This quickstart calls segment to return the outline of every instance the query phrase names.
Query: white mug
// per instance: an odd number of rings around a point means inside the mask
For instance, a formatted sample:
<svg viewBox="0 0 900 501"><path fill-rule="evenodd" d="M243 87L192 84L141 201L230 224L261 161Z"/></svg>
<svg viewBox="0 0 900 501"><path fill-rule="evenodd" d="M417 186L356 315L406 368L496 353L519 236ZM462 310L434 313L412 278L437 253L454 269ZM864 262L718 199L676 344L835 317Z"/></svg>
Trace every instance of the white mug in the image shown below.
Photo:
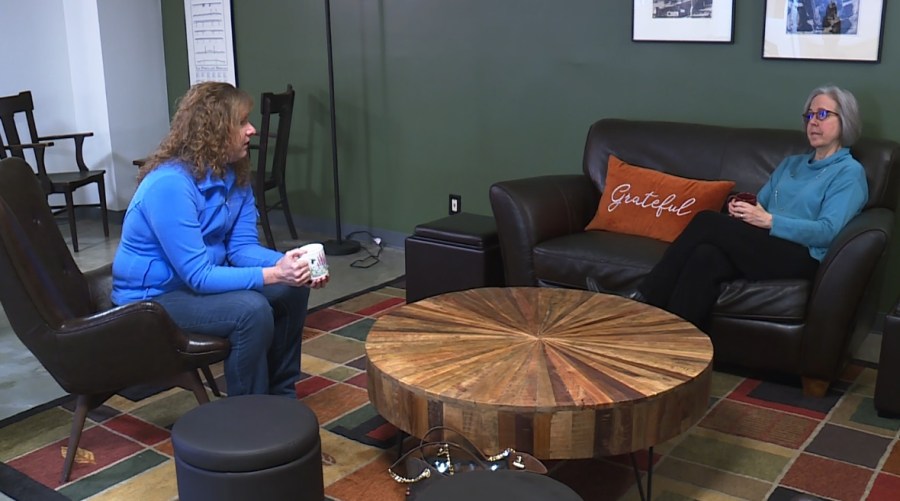
<svg viewBox="0 0 900 501"><path fill-rule="evenodd" d="M325 277L329 276L329 270L325 254L323 245L319 243L311 243L298 248L301 250L307 251L300 258L308 263L312 281Z"/></svg>

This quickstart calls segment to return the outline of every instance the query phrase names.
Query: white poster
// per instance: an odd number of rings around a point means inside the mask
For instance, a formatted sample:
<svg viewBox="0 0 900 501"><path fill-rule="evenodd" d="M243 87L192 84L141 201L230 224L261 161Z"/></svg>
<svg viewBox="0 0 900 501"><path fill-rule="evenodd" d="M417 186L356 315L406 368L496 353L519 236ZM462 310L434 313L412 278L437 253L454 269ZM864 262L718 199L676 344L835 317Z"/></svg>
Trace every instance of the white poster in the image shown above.
<svg viewBox="0 0 900 501"><path fill-rule="evenodd" d="M220 81L237 85L236 78L231 11L231 0L185 0L185 16L190 76L191 85L206 81Z"/></svg>

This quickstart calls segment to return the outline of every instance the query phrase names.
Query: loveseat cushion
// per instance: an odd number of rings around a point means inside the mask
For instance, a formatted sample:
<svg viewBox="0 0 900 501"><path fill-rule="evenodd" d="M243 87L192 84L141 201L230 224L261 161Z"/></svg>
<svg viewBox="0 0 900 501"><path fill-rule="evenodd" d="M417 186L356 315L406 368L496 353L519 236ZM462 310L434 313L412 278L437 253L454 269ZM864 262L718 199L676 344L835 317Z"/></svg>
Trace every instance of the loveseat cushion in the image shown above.
<svg viewBox="0 0 900 501"><path fill-rule="evenodd" d="M783 323L793 323L798 324L804 322L811 286L810 281L801 279L756 281L738 280L723 284L721 293L714 307L713 315L752 320L760 320Z"/></svg>
<svg viewBox="0 0 900 501"><path fill-rule="evenodd" d="M669 244L652 238L604 231L590 231L571 234L541 242L533 248L535 274L542 285L546 285L585 288L585 279L589 276L597 280L600 285L608 290L622 292L633 290L641 280L661 258Z"/></svg>
<svg viewBox="0 0 900 501"><path fill-rule="evenodd" d="M603 231L591 231L550 239L535 246L533 251L535 269L540 285L585 288L585 277L593 277L602 288L617 293L626 293L634 290L662 257L669 244L650 238ZM800 323L804 321L811 283L807 280L773 280L753 282L741 279L723 284L721 294L714 308L713 315L725 317L786 323Z"/></svg>

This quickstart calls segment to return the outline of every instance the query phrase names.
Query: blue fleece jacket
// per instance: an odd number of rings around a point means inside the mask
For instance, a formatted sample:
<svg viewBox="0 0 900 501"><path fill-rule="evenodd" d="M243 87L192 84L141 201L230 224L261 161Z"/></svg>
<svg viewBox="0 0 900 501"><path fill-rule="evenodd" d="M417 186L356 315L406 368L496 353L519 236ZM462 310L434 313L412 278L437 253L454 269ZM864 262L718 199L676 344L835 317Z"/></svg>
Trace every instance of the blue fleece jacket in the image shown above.
<svg viewBox="0 0 900 501"><path fill-rule="evenodd" d="M216 293L246 289L261 289L263 285L262 268L274 265L283 254L259 245L255 200L250 186L237 186L233 172L229 170L223 180L208 177L198 183L182 162L172 160L161 165L142 180L126 212L123 224L121 240L113 262L113 287L111 297L113 303L120 305L152 298L170 291L185 289L201 293Z"/></svg>
<svg viewBox="0 0 900 501"><path fill-rule="evenodd" d="M866 204L868 197L868 189L864 167L851 156L848 148L842 148L835 153L819 161L815 161L812 153L787 157L776 169L758 194L758 201L772 216L771 235L807 246L812 257L822 261L832 241L840 231Z"/></svg>

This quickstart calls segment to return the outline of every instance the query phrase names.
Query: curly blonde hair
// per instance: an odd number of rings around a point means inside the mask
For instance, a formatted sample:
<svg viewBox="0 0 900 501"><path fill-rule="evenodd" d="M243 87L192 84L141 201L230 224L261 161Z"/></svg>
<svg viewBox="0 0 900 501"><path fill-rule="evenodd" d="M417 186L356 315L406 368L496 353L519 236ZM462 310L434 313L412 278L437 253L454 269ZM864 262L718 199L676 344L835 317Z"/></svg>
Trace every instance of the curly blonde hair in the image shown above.
<svg viewBox="0 0 900 501"><path fill-rule="evenodd" d="M174 159L181 160L190 166L192 174L197 181L203 180L211 169L214 178L223 178L229 165L229 157L236 137L240 132L242 119L252 110L253 100L247 93L227 83L217 82L203 82L193 86L181 97L176 111L172 119L169 132L139 170L138 182L164 162ZM250 183L250 165L248 156L230 164L236 175L237 183L242 186Z"/></svg>

